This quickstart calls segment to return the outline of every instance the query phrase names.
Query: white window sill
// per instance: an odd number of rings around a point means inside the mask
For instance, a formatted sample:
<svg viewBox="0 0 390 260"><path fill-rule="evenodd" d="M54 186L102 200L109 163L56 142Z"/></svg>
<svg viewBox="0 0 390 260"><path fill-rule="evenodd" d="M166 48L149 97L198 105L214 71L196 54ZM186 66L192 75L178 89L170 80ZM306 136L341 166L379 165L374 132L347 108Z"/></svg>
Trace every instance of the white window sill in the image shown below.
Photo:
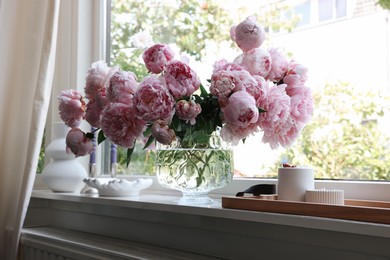
<svg viewBox="0 0 390 260"><path fill-rule="evenodd" d="M344 192L345 199L374 200L377 201L390 201L390 182L372 181L358 181L336 180L338 181L330 180L315 180L315 188L319 189L323 188L328 189L336 189L343 190ZM226 187L212 192L217 195L234 195L238 192L242 191L253 185L262 183L265 184L273 184L277 185L277 179L268 179L246 178L234 178L233 182ZM118 176L118 178L122 178L130 180L133 180L137 178L153 178L153 185L147 190L153 190L153 192L159 194L159 193L164 194L166 193L179 195L181 193L165 189L158 184L155 176L148 176L141 175L137 176ZM47 186L43 182L40 174L37 174L35 179L34 190L47 190ZM104 175L103 178L111 178L107 175Z"/></svg>
<svg viewBox="0 0 390 260"><path fill-rule="evenodd" d="M101 237L111 237L125 240L218 257L225 259L256 259L255 255L262 249L265 256L272 256L278 259L284 259L295 256L301 259L313 259L311 253L316 252L339 259L340 254L346 257L358 256L371 257L368 259L380 259L390 256L387 246L390 239L390 225L314 217L221 208L221 196L243 190L236 186L229 193L225 193L228 188L211 195L215 203L208 205L177 205L181 193L158 189L148 189L142 192L140 196L132 197L100 197L96 195L85 195L73 193L56 193L46 190L34 190L32 196L24 228L43 226L75 231L92 234ZM247 188L248 183L237 183L233 185L242 185Z"/></svg>
<svg viewBox="0 0 390 260"><path fill-rule="evenodd" d="M205 205L201 204L197 205L192 204L186 205L179 205L178 202L180 198L175 192L170 194L167 192L164 194L158 193L152 190L144 192L139 196L131 197L100 197L97 195L87 195L72 193L56 193L46 190L35 190L32 194L32 198L49 200L73 202L95 205L110 206L125 208L130 208L184 214L188 214L198 216L221 218L235 220L281 225L341 232L356 234L390 238L390 225L344 220L305 216L260 212L222 208L221 203L221 195L215 194L210 196L215 203Z"/></svg>

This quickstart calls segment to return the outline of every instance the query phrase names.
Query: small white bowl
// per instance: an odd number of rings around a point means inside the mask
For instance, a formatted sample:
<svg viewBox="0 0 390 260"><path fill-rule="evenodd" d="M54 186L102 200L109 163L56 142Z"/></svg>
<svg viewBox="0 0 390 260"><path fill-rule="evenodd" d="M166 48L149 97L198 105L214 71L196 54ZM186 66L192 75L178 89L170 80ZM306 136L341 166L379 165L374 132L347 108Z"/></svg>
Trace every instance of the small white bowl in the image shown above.
<svg viewBox="0 0 390 260"><path fill-rule="evenodd" d="M82 181L89 186L98 190L98 194L101 196L115 197L138 196L141 190L145 189L151 186L153 182L153 180L149 178L139 178L133 181L128 181L124 179L120 179L114 178L115 179L99 178L86 178Z"/></svg>

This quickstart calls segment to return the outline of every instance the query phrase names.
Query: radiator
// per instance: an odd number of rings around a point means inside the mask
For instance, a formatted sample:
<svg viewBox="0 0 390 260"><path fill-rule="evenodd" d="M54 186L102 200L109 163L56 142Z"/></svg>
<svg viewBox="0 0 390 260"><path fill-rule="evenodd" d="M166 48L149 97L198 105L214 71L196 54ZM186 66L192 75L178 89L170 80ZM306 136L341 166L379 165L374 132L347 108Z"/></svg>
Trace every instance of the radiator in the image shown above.
<svg viewBox="0 0 390 260"><path fill-rule="evenodd" d="M99 236L73 231L48 227L38 227L34 228L23 228L20 241L20 260L82 260L97 259L102 260L137 259L180 260L189 259L204 260L221 259L208 256L201 255L194 253L188 252L129 241Z"/></svg>
<svg viewBox="0 0 390 260"><path fill-rule="evenodd" d="M21 258L19 259L28 260L28 259L35 260L39 260L37 259L44 260L70 260L75 258L71 258L54 253L28 246L23 245L21 248Z"/></svg>

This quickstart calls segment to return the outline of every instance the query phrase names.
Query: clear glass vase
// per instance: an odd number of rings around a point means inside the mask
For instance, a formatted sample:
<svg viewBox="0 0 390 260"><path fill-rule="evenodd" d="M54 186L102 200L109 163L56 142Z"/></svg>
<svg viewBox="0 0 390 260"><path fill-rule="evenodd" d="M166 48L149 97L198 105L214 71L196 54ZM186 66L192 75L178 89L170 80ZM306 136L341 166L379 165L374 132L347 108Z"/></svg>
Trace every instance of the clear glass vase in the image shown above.
<svg viewBox="0 0 390 260"><path fill-rule="evenodd" d="M213 201L208 198L208 193L213 190L225 187L232 181L234 171L233 158L233 153L231 149L223 145L219 136L214 134L210 139L209 144L205 146L196 146L192 148L183 148L180 144L180 142L176 142L169 146L161 145L157 147L157 178L159 183L164 187L181 191L184 195L179 202L184 204L191 203L207 203Z"/></svg>

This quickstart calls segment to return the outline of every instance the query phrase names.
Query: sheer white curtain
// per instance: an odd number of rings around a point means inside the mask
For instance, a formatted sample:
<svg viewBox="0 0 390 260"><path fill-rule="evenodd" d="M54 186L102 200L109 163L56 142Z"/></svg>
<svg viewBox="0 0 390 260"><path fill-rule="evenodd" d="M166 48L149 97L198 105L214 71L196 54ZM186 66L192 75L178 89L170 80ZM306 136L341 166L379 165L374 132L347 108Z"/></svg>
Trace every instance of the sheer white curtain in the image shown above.
<svg viewBox="0 0 390 260"><path fill-rule="evenodd" d="M32 1L14 0L0 0L0 141L0 259L16 259L19 236L29 201L34 180L42 137L49 104L53 76L57 31L57 25L59 6L59 1L53 0L36 0Z"/></svg>

